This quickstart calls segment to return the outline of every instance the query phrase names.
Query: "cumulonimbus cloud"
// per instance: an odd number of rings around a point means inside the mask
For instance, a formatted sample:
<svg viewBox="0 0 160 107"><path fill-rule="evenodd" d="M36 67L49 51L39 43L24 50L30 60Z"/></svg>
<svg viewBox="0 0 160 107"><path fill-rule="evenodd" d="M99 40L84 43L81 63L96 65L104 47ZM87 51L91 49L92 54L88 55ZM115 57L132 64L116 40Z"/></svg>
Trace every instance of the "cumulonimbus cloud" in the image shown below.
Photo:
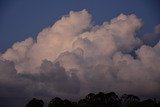
<svg viewBox="0 0 160 107"><path fill-rule="evenodd" d="M160 43L156 43L154 46L144 45L143 41L138 37L137 32L142 26L142 21L135 14L127 15L121 14L110 21L106 21L101 25L93 25L91 15L85 10L77 12L71 11L69 14L64 16L50 27L46 28L39 33L36 40L34 40L30 37L23 41L15 43L12 47L2 54L0 56L0 95L5 97L9 97L9 87L15 89L13 93L14 98L18 94L19 96L23 95L23 97L28 96L50 97L57 96L75 99L79 98L89 92L108 91L114 91L120 93L130 93L143 96L152 96L156 97L160 95L160 65L159 67L160 59ZM23 94L16 92L17 90L21 90ZM156 27L156 34L158 34L158 27ZM134 57L129 53L135 53Z"/></svg>

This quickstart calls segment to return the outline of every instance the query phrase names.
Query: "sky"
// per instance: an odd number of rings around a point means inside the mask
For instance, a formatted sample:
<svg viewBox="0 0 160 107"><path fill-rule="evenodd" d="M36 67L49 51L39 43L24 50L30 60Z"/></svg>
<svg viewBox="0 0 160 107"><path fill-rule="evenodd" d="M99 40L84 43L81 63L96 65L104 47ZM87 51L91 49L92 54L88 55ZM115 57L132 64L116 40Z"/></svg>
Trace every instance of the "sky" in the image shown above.
<svg viewBox="0 0 160 107"><path fill-rule="evenodd" d="M133 94L145 98L159 98L160 94L160 65L160 25L159 0L129 0L87 0L89 1L81 0L77 1L73 0L24 0L1 0L0 3L0 98L1 106L6 107L15 107L24 106L28 101L34 97L42 99L46 102L57 96L57 97L66 98L74 101L79 99L91 92L97 93L101 91L105 92L109 92L113 91L120 95L127 93L128 94Z"/></svg>
<svg viewBox="0 0 160 107"><path fill-rule="evenodd" d="M149 33L153 30L154 26L160 23L160 14L158 10L160 9L159 4L160 6L160 4L159 0L129 0L131 1L125 0L100 0L102 1L94 0L78 0L80 1L71 0L67 1L63 0L30 0L1 0L0 3L0 42L1 48L0 46L0 51L4 52L7 48L11 47L14 42L20 41L25 39L26 38L31 36L35 38L40 31L44 28L50 26L54 23L63 15L67 14L70 10L79 11L83 9L87 9L92 15L95 24L102 24L104 21L109 20L118 15L121 13L128 14L135 14L142 19L143 19L144 25L141 31L141 32L145 32Z"/></svg>

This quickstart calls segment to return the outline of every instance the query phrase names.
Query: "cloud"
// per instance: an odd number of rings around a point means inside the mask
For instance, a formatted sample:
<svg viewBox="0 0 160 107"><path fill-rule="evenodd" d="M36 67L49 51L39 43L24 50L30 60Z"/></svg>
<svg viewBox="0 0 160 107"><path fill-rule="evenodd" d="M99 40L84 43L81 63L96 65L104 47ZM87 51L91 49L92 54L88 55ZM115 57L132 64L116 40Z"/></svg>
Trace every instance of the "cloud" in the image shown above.
<svg viewBox="0 0 160 107"><path fill-rule="evenodd" d="M85 30L89 28L91 23L91 15L85 10L83 10L79 12L75 12L71 11L69 14L69 15L64 16L53 25L52 27L46 28L41 32L39 33L35 42L33 44L33 42L32 38L29 38L24 41L17 43L15 43L11 49L8 49L2 57L5 59L12 61L16 63L16 70L19 72L29 72L34 73L38 72L37 67L39 67L41 65L42 61L46 59L52 61L56 59L60 53L67 51L70 51L72 48L72 43L77 37L77 36Z"/></svg>
<svg viewBox="0 0 160 107"><path fill-rule="evenodd" d="M160 61L160 42L156 43L154 46L148 45L138 37L137 32L142 26L142 21L135 14L127 15L121 14L110 21L106 21L101 25L93 25L91 15L85 10L77 12L71 11L69 14L64 16L56 22L50 27L44 29L38 34L36 40L29 38L23 41L16 43L4 53L0 54L0 89L1 101L5 98L9 99L12 94L12 98L20 98L24 100L31 97L50 98L57 96L64 98L77 99L88 93L93 92L106 91L104 92L114 91L121 94L126 93L130 93L146 97L151 96L158 97L160 94L160 69L159 65ZM155 29L155 34L159 34L159 28L158 25ZM130 54L132 52L136 53L134 57ZM20 100L18 99L14 102L20 102ZM10 93L10 89L14 90Z"/></svg>
<svg viewBox="0 0 160 107"><path fill-rule="evenodd" d="M158 25L154 28L154 32L152 33L147 34L145 35L141 38L144 43L144 44L152 46L155 46L160 40L160 24Z"/></svg>
<svg viewBox="0 0 160 107"><path fill-rule="evenodd" d="M93 30L91 31L86 32L82 33L78 39L73 43L73 47L76 48L78 47L79 48L83 49L87 56L94 55L107 55L109 56L113 54L114 52L119 51L128 52L132 50L136 47L141 44L141 42L136 36L136 30L137 30L142 26L142 22L134 15L128 15L120 14L118 17L113 19L109 22L104 22L103 25L96 27L96 29L93 25Z"/></svg>
<svg viewBox="0 0 160 107"><path fill-rule="evenodd" d="M29 62L30 58L28 54L30 50L34 43L33 44L33 39L31 38L29 38L25 40L20 42L15 43L12 47L13 48L8 49L5 53L6 54L2 54L1 58L2 58L9 61L13 61L15 65L16 70L19 72L20 71L24 71L22 70L28 69L28 66L31 66Z"/></svg>
<svg viewBox="0 0 160 107"><path fill-rule="evenodd" d="M155 33L158 34L160 33L160 24L156 26L155 29Z"/></svg>
<svg viewBox="0 0 160 107"><path fill-rule="evenodd" d="M19 105L19 106L24 104L21 104L26 102L25 97L26 99L28 95L27 94L24 90L25 87L26 89L25 82L22 82L20 78L18 76L14 66L14 63L9 61L4 61L0 60L0 74L1 72L0 81L0 98L1 106L6 107L12 106L15 107Z"/></svg>

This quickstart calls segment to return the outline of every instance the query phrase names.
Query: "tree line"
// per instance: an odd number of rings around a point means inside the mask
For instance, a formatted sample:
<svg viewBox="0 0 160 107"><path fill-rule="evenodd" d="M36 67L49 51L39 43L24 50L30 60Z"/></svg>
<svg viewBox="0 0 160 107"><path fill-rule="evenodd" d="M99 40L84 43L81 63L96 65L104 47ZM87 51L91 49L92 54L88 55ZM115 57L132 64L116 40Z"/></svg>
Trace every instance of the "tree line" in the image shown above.
<svg viewBox="0 0 160 107"><path fill-rule="evenodd" d="M100 92L97 94L91 93L87 95L84 99L81 99L77 102L73 102L66 99L64 100L60 99L62 98L56 97L49 102L48 107L160 107L160 102L156 101L156 99L149 99L141 101L140 102L140 98L134 95L130 95L126 94L123 95L119 98L114 92L106 93ZM43 101L35 98L34 98L26 104L26 107L43 107L44 103Z"/></svg>

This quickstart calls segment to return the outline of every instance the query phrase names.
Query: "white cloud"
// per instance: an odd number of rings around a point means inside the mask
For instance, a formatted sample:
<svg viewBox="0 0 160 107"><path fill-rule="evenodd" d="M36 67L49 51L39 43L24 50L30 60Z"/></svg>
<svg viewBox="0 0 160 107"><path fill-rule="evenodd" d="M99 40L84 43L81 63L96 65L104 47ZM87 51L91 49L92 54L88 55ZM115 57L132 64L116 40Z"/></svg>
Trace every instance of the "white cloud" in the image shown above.
<svg viewBox="0 0 160 107"><path fill-rule="evenodd" d="M91 16L85 9L81 11L77 12L70 11L69 15L64 16L51 27L45 29L39 33L35 41L31 38L16 43L4 53L0 55L0 83L7 88L12 82L11 88L15 86L19 89L23 88L23 92L29 96L39 96L48 97L55 96L66 97L74 99L78 98L90 92L105 91L113 91L121 93L130 93L145 96L159 96L160 82L160 69L159 65L160 61L160 43L157 43L154 47L143 45L136 32L141 28L142 24L141 19L137 18L136 15L127 15L121 14L110 21L106 21L101 25L92 25ZM135 52L135 56L130 55L131 52ZM134 50L138 47L141 47L137 50Z"/></svg>

